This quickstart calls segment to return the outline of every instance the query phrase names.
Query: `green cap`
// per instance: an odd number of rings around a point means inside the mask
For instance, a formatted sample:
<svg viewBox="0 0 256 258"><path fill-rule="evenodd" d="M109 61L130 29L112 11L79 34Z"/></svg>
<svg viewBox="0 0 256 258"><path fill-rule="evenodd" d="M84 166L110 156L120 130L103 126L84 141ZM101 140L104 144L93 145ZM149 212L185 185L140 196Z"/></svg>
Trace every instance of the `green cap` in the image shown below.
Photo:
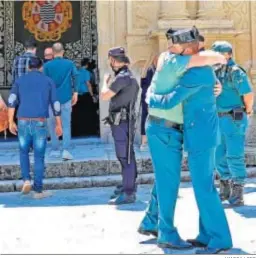
<svg viewBox="0 0 256 258"><path fill-rule="evenodd" d="M227 53L232 52L232 46L229 42L225 41L218 41L214 42L211 48L213 49L211 50L222 53Z"/></svg>

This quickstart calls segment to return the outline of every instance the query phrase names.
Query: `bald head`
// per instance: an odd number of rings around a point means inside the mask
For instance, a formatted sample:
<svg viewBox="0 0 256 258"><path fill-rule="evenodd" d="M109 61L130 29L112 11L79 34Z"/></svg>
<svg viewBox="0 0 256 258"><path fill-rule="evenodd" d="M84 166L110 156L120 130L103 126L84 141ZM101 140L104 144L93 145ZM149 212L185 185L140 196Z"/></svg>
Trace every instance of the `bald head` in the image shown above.
<svg viewBox="0 0 256 258"><path fill-rule="evenodd" d="M63 56L64 54L64 48L62 43L58 42L56 43L54 43L52 49L53 51L53 55L56 56Z"/></svg>

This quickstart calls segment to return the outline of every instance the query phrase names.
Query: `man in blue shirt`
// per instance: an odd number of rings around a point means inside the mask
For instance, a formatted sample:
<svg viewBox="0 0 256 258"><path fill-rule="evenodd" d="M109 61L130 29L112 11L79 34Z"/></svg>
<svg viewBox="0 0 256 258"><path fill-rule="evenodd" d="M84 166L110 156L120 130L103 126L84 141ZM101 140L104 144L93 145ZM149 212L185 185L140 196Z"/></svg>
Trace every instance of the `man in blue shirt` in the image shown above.
<svg viewBox="0 0 256 258"><path fill-rule="evenodd" d="M228 62L226 65L216 70L216 74L223 88L221 95L217 99L217 108L220 122L221 142L216 151L216 166L217 170L220 175L220 197L223 201L228 200L231 205L235 206L244 205L243 193L244 183L246 176L246 168L244 159L245 153L245 138L248 125L248 117L253 113L254 94L247 75L245 71L235 63L232 57L232 46L229 42L223 41L217 41L212 45L212 49L224 55Z"/></svg>
<svg viewBox="0 0 256 258"><path fill-rule="evenodd" d="M31 191L30 174L29 150L33 145L34 153L34 184L35 198L43 198L49 195L43 191L43 179L45 167L44 160L47 141L47 119L49 116L49 107L50 105L56 118L56 124L55 131L59 137L62 133L62 129L60 115L60 104L56 96L56 88L52 80L40 72L43 62L37 57L32 57L29 61L29 68L30 72L16 80L11 90L8 101L9 111L9 128L12 133L16 135L18 133L20 153L20 164L22 176L24 183L22 191L25 195ZM14 114L17 107L18 128L14 121Z"/></svg>
<svg viewBox="0 0 256 258"><path fill-rule="evenodd" d="M48 62L44 65L44 71L45 75L49 76L54 82L56 86L57 90L57 97L60 102L61 106L61 114L63 129L63 149L62 158L65 160L70 160L74 158L69 151L71 140L71 118L72 106L76 104L78 99L79 78L79 74L74 63L70 60L63 58L64 53L64 49L62 43L55 43L52 48L53 49L54 59ZM59 146L59 142L54 130L55 122L52 114L50 111L50 117L48 123L51 139L52 149L49 156L56 157L60 156Z"/></svg>
<svg viewBox="0 0 256 258"><path fill-rule="evenodd" d="M93 92L92 87L90 82L91 76L90 72L88 70L89 63L89 59L88 58L84 58L81 62L81 67L79 71L79 85L78 94L80 95L84 95L84 94L89 92L91 96L92 98L93 96Z"/></svg>

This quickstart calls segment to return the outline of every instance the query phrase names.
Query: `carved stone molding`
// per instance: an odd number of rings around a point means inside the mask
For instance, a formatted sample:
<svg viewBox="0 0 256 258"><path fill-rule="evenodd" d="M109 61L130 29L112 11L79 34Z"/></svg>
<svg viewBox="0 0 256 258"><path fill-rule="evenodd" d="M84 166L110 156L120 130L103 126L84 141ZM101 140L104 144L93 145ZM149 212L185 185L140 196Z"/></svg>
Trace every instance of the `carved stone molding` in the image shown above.
<svg viewBox="0 0 256 258"><path fill-rule="evenodd" d="M254 1L224 1L223 3L223 7L225 11L228 20L229 19L230 19L234 21L234 25L236 29L247 31L250 29L250 4L254 4Z"/></svg>
<svg viewBox="0 0 256 258"><path fill-rule="evenodd" d="M157 24L158 14L159 7L160 3L156 1L127 1L127 19L128 35L145 35L151 30L155 28Z"/></svg>
<svg viewBox="0 0 256 258"><path fill-rule="evenodd" d="M171 20L175 19L180 20L187 19L189 16L187 9L186 1L172 1L160 0L160 12L159 19L162 20Z"/></svg>
<svg viewBox="0 0 256 258"><path fill-rule="evenodd" d="M199 3L198 18L201 19L205 20L225 19L225 13L223 7L223 1L220 0L216 1L203 0L199 0L198 3Z"/></svg>

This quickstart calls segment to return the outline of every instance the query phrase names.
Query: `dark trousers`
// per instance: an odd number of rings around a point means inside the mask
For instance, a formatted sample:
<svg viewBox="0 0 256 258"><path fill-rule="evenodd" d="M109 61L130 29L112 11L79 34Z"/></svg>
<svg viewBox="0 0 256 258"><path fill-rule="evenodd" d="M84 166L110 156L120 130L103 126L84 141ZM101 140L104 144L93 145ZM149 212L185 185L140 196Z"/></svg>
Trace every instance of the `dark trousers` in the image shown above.
<svg viewBox="0 0 256 258"><path fill-rule="evenodd" d="M78 96L78 100L77 105L73 106L72 115L72 136L87 136L98 135L99 127L99 117L97 114L97 104L93 103L93 99L89 93L84 93L86 94L80 95Z"/></svg>
<svg viewBox="0 0 256 258"><path fill-rule="evenodd" d="M130 164L128 164L128 122L126 121L120 121L122 122L118 125L111 125L112 135L114 139L115 147L116 154L117 158L121 164L122 170L122 175L123 191L127 194L129 195L135 192L135 183L137 175L137 169L135 156L133 143L132 143L130 151L131 151L130 158ZM134 129L134 122L132 126L131 127L133 131Z"/></svg>
<svg viewBox="0 0 256 258"><path fill-rule="evenodd" d="M148 105L145 101L145 99L142 99L141 102L142 107L141 122L141 135L146 135L145 128L146 119L148 115Z"/></svg>

